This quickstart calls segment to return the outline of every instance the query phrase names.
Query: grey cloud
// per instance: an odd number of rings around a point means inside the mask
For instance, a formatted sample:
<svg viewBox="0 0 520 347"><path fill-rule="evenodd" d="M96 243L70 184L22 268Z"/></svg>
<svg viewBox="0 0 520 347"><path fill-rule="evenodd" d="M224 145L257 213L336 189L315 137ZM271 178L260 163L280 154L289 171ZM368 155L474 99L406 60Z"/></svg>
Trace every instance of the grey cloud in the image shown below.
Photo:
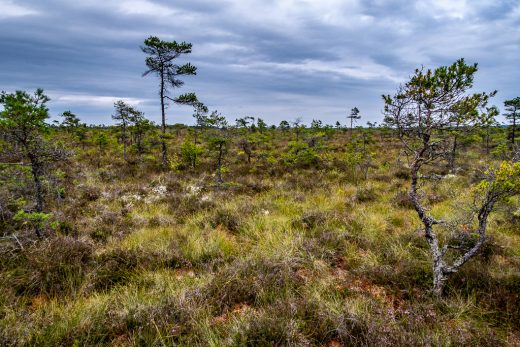
<svg viewBox="0 0 520 347"><path fill-rule="evenodd" d="M113 98L125 98L135 103L152 119L158 120L157 83L153 77L142 78L144 56L139 48L145 37L154 34L166 39L193 42L193 53L182 61L190 61L199 67L198 76L186 79L186 85L178 92L195 91L212 109L217 108L231 120L246 114L261 116L272 123L302 115L307 122L319 116L326 122L345 121L345 114L353 105L360 108L365 121L381 120L381 94L390 93L421 64L430 67L451 63L460 57L479 63L480 69L476 81L476 89L500 91L494 102L500 106L503 100L517 95L516 81L520 78L517 63L520 53L520 5L514 1L430 0L426 1L382 0L356 1L329 0L300 2L296 0L264 1L258 0L238 1L179 0L174 2L163 0L85 0L81 2L58 0L39 1L31 0L0 17L0 90L45 88L53 98L49 105L54 115L70 108L86 121L109 124ZM191 122L191 109L173 106L168 111L170 122ZM0 10L13 2L0 0Z"/></svg>

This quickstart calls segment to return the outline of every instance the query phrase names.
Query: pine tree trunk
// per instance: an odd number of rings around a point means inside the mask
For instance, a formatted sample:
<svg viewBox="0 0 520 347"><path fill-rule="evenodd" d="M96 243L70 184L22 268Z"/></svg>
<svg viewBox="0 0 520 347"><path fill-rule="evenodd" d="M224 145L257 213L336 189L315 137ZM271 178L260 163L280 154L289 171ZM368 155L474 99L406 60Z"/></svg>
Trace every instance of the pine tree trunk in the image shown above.
<svg viewBox="0 0 520 347"><path fill-rule="evenodd" d="M486 130L486 154L489 154L490 150L489 146L490 138L490 131L489 126Z"/></svg>
<svg viewBox="0 0 520 347"><path fill-rule="evenodd" d="M439 296L442 294L443 289L446 279L444 271L444 265L441 250L439 246L439 242L433 230L433 224L435 223L433 219L427 215L426 211L420 202L417 191L418 177L418 172L421 164L416 160L412 165L412 180L409 195L416 211L424 226L425 237L429 246L432 257L433 283L433 288L432 288L434 295Z"/></svg>
<svg viewBox="0 0 520 347"><path fill-rule="evenodd" d="M160 96L161 102L162 124L162 163L165 168L168 164L168 158L166 140L166 126L165 103L165 90L164 71L161 71L161 75Z"/></svg>
<svg viewBox="0 0 520 347"><path fill-rule="evenodd" d="M456 136L455 135L453 144L449 158L449 167L451 171L454 171L455 167L456 152L458 144L458 136Z"/></svg>
<svg viewBox="0 0 520 347"><path fill-rule="evenodd" d="M127 160L127 149L126 132L126 126L123 126L123 156L124 160Z"/></svg>
<svg viewBox="0 0 520 347"><path fill-rule="evenodd" d="M516 118L514 114L513 116L513 121L512 138L512 144L514 148L515 145L515 138L516 122Z"/></svg>
<svg viewBox="0 0 520 347"><path fill-rule="evenodd" d="M435 264L433 270L434 274L433 283L433 287L432 291L434 295L438 297L442 296L445 284L445 283L447 279L446 275L444 275L442 267L435 267Z"/></svg>
<svg viewBox="0 0 520 347"><path fill-rule="evenodd" d="M41 169L40 164L38 160L34 154L29 154L29 158L31 163L31 170L35 187L35 194L36 206L35 210L39 213L43 212L43 191L40 176ZM35 232L38 238L42 238L42 233L40 225L36 225Z"/></svg>
<svg viewBox="0 0 520 347"><path fill-rule="evenodd" d="M219 155L218 160L217 177L217 181L218 185L222 184L223 182L221 171L223 151L223 145L221 142L219 145Z"/></svg>

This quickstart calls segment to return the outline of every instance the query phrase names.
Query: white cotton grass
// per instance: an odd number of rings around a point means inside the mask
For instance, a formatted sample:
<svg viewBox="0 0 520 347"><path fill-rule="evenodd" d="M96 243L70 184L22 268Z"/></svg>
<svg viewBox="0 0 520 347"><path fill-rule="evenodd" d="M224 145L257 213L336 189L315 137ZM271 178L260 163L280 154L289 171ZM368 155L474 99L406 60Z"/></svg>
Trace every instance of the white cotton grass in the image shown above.
<svg viewBox="0 0 520 347"><path fill-rule="evenodd" d="M202 187L197 185L187 185L188 195L195 195L199 194L202 190Z"/></svg>
<svg viewBox="0 0 520 347"><path fill-rule="evenodd" d="M153 203L158 201L167 195L167 187L163 185L159 185L151 188L148 194L144 200L145 203Z"/></svg>

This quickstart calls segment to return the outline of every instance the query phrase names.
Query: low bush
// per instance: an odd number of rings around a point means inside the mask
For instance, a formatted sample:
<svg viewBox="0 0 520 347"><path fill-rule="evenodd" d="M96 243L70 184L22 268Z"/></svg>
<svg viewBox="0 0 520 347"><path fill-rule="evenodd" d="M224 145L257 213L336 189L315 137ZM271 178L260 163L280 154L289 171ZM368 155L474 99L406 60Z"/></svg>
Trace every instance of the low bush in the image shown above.
<svg viewBox="0 0 520 347"><path fill-rule="evenodd" d="M184 222L186 219L196 213L209 210L215 207L215 202L208 196L203 196L193 194L195 195L175 195L171 196L168 200L168 207L170 212L175 215L180 223Z"/></svg>
<svg viewBox="0 0 520 347"><path fill-rule="evenodd" d="M288 144L289 151L283 155L283 160L286 166L297 168L305 168L318 167L320 163L319 157L315 149L311 147L305 142L292 142Z"/></svg>
<svg viewBox="0 0 520 347"><path fill-rule="evenodd" d="M140 258L137 252L119 249L116 249L110 252L101 254L100 256L96 258L96 267L90 284L97 290L106 290L116 285L126 283L133 275L135 270L140 265Z"/></svg>
<svg viewBox="0 0 520 347"><path fill-rule="evenodd" d="M92 239L98 241L103 242L112 236L120 237L131 231L133 224L132 218L124 213L127 210L123 209L120 213L109 211L103 211L88 227Z"/></svg>
<svg viewBox="0 0 520 347"><path fill-rule="evenodd" d="M295 267L297 263L283 262L276 262L269 260L245 260L231 263L217 273L208 285L202 290L202 294L205 299L215 310L215 314L220 314L238 304L244 304L258 306L273 301L274 299L283 297L285 292L291 292L295 290L303 284L301 277L297 276Z"/></svg>
<svg viewBox="0 0 520 347"><path fill-rule="evenodd" d="M303 213L303 215L292 222L292 226L295 228L307 230L314 229L318 227L323 227L327 222L330 218L327 213L322 211L316 210L310 210L312 211L307 211Z"/></svg>
<svg viewBox="0 0 520 347"><path fill-rule="evenodd" d="M374 187L367 185L363 186L361 186L357 189L355 197L356 201L361 202L369 202L373 201L377 199L378 195Z"/></svg>
<svg viewBox="0 0 520 347"><path fill-rule="evenodd" d="M336 346L358 346L369 345L369 326L364 318L354 316L345 306L339 310L332 310L320 301L312 300L308 298L293 297L285 300L279 300L266 308L258 311L249 316L242 329L233 336L233 346Z"/></svg>
<svg viewBox="0 0 520 347"><path fill-rule="evenodd" d="M414 206L409 195L408 191L400 190L394 195L393 200L392 198L394 204L399 207L409 209L414 209Z"/></svg>
<svg viewBox="0 0 520 347"><path fill-rule="evenodd" d="M322 259L333 265L336 261L345 250L345 241L350 239L350 235L346 232L321 229L313 234L312 236L304 239L302 244L303 250L306 254L310 254L313 258Z"/></svg>
<svg viewBox="0 0 520 347"><path fill-rule="evenodd" d="M234 233L238 232L243 222L242 217L238 212L233 210L229 208L223 208L218 208L210 214L207 220L212 228L223 227L229 231Z"/></svg>
<svg viewBox="0 0 520 347"><path fill-rule="evenodd" d="M7 280L11 282L19 294L28 295L42 295L55 297L60 296L73 296L77 294L84 281L85 277L88 272L93 259L93 247L91 243L82 239L77 239L66 236L60 236L49 239L23 251L22 258L24 261L15 270Z"/></svg>

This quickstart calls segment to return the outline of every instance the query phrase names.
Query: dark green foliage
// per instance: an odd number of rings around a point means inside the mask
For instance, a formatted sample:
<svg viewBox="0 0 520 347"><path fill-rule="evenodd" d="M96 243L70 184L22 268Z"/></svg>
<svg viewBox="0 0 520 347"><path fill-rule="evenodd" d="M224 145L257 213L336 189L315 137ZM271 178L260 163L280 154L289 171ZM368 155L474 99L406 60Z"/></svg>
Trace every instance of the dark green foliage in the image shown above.
<svg viewBox="0 0 520 347"><path fill-rule="evenodd" d="M290 142L288 145L288 152L284 156L284 163L288 166L296 168L307 168L314 167L318 166L320 162L319 157L315 149L310 147L307 143L299 141L297 142Z"/></svg>
<svg viewBox="0 0 520 347"><path fill-rule="evenodd" d="M359 114L360 112L358 108L357 107L353 107L355 108L352 108L349 116L347 116L347 119L350 119L350 127L351 137L352 135L353 129L353 125L357 120L361 119L361 116Z"/></svg>
<svg viewBox="0 0 520 347"><path fill-rule="evenodd" d="M127 132L129 125L130 119L130 113L135 110L121 100L114 103L115 113L111 118L119 122L115 124L120 126L121 130L121 134L120 138L123 145L123 156L126 160L126 150L128 142L128 136Z"/></svg>
<svg viewBox="0 0 520 347"><path fill-rule="evenodd" d="M516 97L516 98L504 101L504 105L507 113L504 114L507 120L509 120L511 124L511 130L509 136L512 146L515 146L516 142L516 131L518 120L520 116L520 97Z"/></svg>
<svg viewBox="0 0 520 347"><path fill-rule="evenodd" d="M238 128L242 128L246 129L253 130L251 127L254 125L255 117L247 116L245 117L236 119L236 125Z"/></svg>
<svg viewBox="0 0 520 347"><path fill-rule="evenodd" d="M289 130L290 129L290 125L288 121L284 120L282 120L279 125L279 129L285 132Z"/></svg>
<svg viewBox="0 0 520 347"><path fill-rule="evenodd" d="M257 127L260 132L264 132L267 128L267 124L263 119L259 118L257 120Z"/></svg>
<svg viewBox="0 0 520 347"><path fill-rule="evenodd" d="M216 159L217 168L216 173L216 181L217 185L221 185L223 182L222 172L224 157L228 150L231 141L228 130L228 124L225 117L222 116L219 112L215 110L211 114L208 118L208 125L216 129L210 136L208 140L208 146L211 152L215 153Z"/></svg>
<svg viewBox="0 0 520 347"><path fill-rule="evenodd" d="M73 132L81 125L80 123L80 119L74 114L69 110L62 113L60 116L64 118L61 124L61 126L62 126Z"/></svg>
<svg viewBox="0 0 520 347"><path fill-rule="evenodd" d="M100 132L94 139L93 141L95 145L99 147L100 152L104 153L107 148L109 144L109 140L107 136L104 132Z"/></svg>
<svg viewBox="0 0 520 347"><path fill-rule="evenodd" d="M38 89L32 96L23 91L17 91L13 94L9 94L4 92L0 93L0 103L5 108L0 114L0 126L14 135L20 142L24 144L35 140L33 139L48 127L45 121L48 117L48 111L46 104L50 99L44 94L42 89Z"/></svg>

